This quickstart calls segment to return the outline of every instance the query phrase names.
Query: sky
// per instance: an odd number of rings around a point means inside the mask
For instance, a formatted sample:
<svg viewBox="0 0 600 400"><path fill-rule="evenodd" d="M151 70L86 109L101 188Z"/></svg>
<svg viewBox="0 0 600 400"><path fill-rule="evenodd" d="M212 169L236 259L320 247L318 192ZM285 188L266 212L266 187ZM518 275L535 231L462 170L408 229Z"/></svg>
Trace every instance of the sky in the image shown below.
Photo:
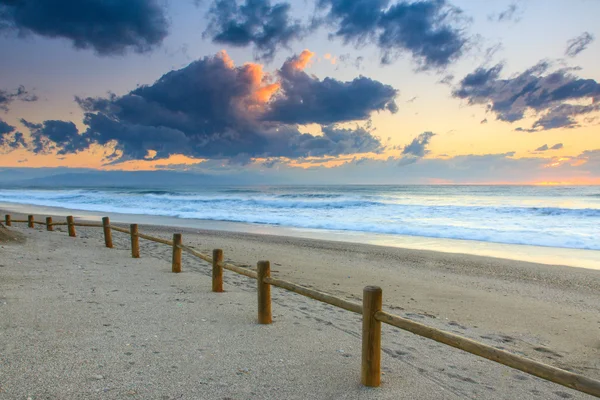
<svg viewBox="0 0 600 400"><path fill-rule="evenodd" d="M595 0L503 1L449 0L400 1L389 0L120 0L0 0L0 169L36 168L185 171L218 177L251 176L253 182L411 183L434 184L600 184L600 30L595 16L600 15L600 2Z"/></svg>

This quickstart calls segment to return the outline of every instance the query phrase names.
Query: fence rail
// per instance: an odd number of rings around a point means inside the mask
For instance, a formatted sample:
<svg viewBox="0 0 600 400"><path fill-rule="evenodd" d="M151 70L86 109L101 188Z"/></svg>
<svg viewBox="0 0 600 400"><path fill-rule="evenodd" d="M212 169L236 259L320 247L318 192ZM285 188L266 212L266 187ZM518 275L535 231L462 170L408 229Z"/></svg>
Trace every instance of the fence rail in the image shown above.
<svg viewBox="0 0 600 400"><path fill-rule="evenodd" d="M481 343L468 338L435 328L386 312L382 310L382 289L375 286L364 287L362 305L333 295L270 276L270 263L266 261L258 261L256 271L242 266L223 262L223 250L214 249L212 257L182 243L182 234L174 234L172 241L139 233L137 224L132 224L129 229L110 224L109 217L103 217L103 223L85 223L75 222L72 216L67 217L67 223L53 223L49 216L45 222L35 221L31 215L25 220L13 220L10 215L5 215L5 224L12 227L12 223L27 223L31 229L36 224L46 225L49 231L54 226L68 226L69 236L76 237L75 227L103 227L106 247L112 247L112 230L131 235L132 257L139 257L139 238L171 246L173 250L172 272L181 272L181 256L182 250L212 264L212 291L222 292L224 269L240 274L257 281L258 303L258 323L269 325L272 321L270 287L274 286L359 314L363 315L361 377L362 385L375 387L380 385L381 341L381 322L409 332L513 368L535 376L600 398L600 381L564 370Z"/></svg>

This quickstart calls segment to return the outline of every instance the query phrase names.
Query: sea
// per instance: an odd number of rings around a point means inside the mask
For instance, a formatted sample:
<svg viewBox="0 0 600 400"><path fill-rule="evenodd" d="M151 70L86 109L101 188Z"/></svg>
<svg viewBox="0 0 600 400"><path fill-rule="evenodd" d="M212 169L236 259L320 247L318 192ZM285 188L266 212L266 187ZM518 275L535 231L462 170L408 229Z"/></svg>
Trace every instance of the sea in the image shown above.
<svg viewBox="0 0 600 400"><path fill-rule="evenodd" d="M404 237L456 239L470 241L577 249L600 250L600 186L492 186L410 185L330 185L325 186L223 186L177 189L167 188L72 188L61 190L36 188L14 189L0 189L0 203L13 203L51 207L59 207L90 212L130 214L171 217L180 220L226 221L252 225L294 228L322 232L351 233L355 239L362 233Z"/></svg>

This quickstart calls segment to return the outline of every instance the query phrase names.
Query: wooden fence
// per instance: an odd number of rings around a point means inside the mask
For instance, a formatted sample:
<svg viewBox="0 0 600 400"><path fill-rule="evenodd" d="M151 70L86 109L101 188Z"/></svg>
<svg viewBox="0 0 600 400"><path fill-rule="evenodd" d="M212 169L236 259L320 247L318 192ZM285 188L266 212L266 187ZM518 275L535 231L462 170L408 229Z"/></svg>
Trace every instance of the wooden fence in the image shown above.
<svg viewBox="0 0 600 400"><path fill-rule="evenodd" d="M381 323L385 323L420 336L442 343L555 383L595 396L600 398L600 381L564 370L481 343L465 337L431 327L387 312L382 310L382 289L376 286L366 286L363 291L363 304L356 303L316 290L287 281L271 277L269 261L259 261L255 271L236 265L223 262L223 251L219 249L213 250L212 257L183 244L181 233L175 233L171 241L139 233L137 224L131 224L129 229L111 225L108 217L104 217L101 223L83 223L75 222L73 216L68 216L65 223L54 223L51 217L47 217L45 222L34 221L34 215L29 215L27 220L13 220L10 215L5 215L5 225L10 226L14 223L27 223L31 229L37 224L45 225L48 231L52 231L54 226L67 226L69 236L76 237L76 226L104 228L105 247L112 248L112 230L130 235L132 256L136 258L140 257L139 238L167 245L172 247L172 272L176 273L181 272L182 250L212 264L212 292L223 292L223 270L228 270L257 280L258 304L258 323L263 324L270 324L272 320L270 287L274 286L362 315L362 349L361 380L363 385L373 387L380 386L381 342Z"/></svg>

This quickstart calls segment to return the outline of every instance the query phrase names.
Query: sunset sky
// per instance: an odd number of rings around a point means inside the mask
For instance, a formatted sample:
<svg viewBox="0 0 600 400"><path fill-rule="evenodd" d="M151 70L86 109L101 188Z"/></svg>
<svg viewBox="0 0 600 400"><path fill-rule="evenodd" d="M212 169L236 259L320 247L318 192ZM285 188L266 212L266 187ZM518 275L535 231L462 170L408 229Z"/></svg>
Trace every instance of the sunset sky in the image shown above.
<svg viewBox="0 0 600 400"><path fill-rule="evenodd" d="M174 170L216 175L251 174L269 180L395 183L489 183L600 184L600 2L592 0L453 1L319 0L277 1L261 0L123 0L115 3L101 0L19 1L0 0L0 165L6 173L11 168L69 167L108 170Z"/></svg>

